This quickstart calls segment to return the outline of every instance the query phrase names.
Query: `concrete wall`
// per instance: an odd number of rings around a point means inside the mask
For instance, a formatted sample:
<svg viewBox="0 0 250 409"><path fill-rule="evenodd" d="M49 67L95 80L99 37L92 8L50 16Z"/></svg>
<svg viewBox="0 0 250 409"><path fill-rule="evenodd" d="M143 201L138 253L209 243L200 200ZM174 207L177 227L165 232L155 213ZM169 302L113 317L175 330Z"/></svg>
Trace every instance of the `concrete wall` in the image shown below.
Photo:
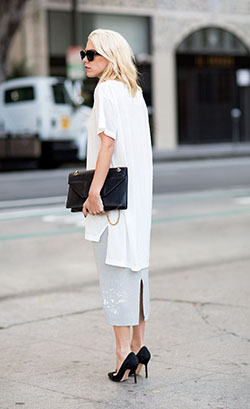
<svg viewBox="0 0 250 409"><path fill-rule="evenodd" d="M156 13L153 18L153 65L153 87L155 119L155 147L159 149L169 149L174 148L177 144L177 106L176 95L177 94L176 85L175 50L185 37L192 32L208 26L216 26L227 30L236 35L250 48L250 17L235 15L231 15L203 13L177 12L179 13L166 13L164 15Z"/></svg>
<svg viewBox="0 0 250 409"><path fill-rule="evenodd" d="M36 0L29 0L25 6L24 17L19 29L14 37L9 53L8 58L9 72L11 72L13 66L20 65L23 61L28 72L32 75L48 75L49 69L47 39L46 9L42 7L43 3Z"/></svg>

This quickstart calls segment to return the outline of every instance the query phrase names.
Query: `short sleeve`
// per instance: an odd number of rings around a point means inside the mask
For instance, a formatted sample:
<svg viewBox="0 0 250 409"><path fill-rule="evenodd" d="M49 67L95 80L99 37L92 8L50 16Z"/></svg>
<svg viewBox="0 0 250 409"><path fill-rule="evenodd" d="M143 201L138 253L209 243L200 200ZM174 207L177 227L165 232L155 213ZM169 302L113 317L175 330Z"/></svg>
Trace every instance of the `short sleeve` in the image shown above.
<svg viewBox="0 0 250 409"><path fill-rule="evenodd" d="M97 128L97 135L103 132L108 136L116 140L117 130L117 112L114 98L111 93L110 95L107 89L103 89L100 84L96 89L94 105L95 111L95 116Z"/></svg>

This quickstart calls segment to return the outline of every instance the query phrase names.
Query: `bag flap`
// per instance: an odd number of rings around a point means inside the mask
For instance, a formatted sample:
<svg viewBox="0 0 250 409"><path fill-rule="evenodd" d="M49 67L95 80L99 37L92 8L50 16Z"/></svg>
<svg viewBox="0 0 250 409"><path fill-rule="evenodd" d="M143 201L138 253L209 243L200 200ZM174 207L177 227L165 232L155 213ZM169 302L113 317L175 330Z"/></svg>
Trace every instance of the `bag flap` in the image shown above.
<svg viewBox="0 0 250 409"><path fill-rule="evenodd" d="M80 172L76 176L73 172L69 174L68 182L72 190L82 198L87 198L89 190L93 178L94 170L90 170L88 171ZM104 185L101 191L101 196L104 197L108 195L122 183L126 180L127 176L127 170L123 168L119 173L112 169L110 169L109 176L106 180Z"/></svg>
<svg viewBox="0 0 250 409"><path fill-rule="evenodd" d="M94 171L92 170L88 170L90 171L82 171L76 174L74 171L74 173L70 173L68 179L68 183L71 189L82 198L87 198L89 190L93 177Z"/></svg>
<svg viewBox="0 0 250 409"><path fill-rule="evenodd" d="M103 197L107 196L114 190L122 183L126 180L126 175L122 177L121 178L119 174L119 177L111 177L108 179L106 181L103 187L101 192L101 196L103 196Z"/></svg>
<svg viewBox="0 0 250 409"><path fill-rule="evenodd" d="M82 198L87 198L89 190L90 184L85 181L86 182L81 181L83 182L75 182L70 184L70 188Z"/></svg>

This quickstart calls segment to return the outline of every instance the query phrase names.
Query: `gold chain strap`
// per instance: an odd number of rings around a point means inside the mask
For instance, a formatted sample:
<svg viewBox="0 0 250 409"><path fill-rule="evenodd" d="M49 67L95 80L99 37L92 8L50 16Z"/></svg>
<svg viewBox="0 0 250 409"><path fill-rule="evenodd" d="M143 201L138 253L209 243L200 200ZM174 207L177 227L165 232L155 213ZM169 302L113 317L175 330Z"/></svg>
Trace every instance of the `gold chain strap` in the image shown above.
<svg viewBox="0 0 250 409"><path fill-rule="evenodd" d="M117 225L119 221L120 217L120 208L118 211L118 215L117 219L115 223L112 223L110 219L107 211L105 211L108 221L112 226Z"/></svg>

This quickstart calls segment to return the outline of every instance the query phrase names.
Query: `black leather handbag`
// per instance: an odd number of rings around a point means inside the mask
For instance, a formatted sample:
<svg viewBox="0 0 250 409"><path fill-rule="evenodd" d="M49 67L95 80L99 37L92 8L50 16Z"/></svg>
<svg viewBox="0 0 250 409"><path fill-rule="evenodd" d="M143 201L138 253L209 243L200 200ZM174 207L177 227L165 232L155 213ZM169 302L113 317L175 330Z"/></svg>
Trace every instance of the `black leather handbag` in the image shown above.
<svg viewBox="0 0 250 409"><path fill-rule="evenodd" d="M114 168L110 168L101 191L100 193L109 223L111 223L107 213L108 210L114 210L127 209L128 181L128 171L127 167L118 167ZM86 201L95 170L81 171L77 170L69 174L68 179L69 188L67 197L66 208L71 208L71 212L81 212L83 204ZM119 222L119 217L117 221L115 224ZM120 211L119 216L120 218Z"/></svg>

